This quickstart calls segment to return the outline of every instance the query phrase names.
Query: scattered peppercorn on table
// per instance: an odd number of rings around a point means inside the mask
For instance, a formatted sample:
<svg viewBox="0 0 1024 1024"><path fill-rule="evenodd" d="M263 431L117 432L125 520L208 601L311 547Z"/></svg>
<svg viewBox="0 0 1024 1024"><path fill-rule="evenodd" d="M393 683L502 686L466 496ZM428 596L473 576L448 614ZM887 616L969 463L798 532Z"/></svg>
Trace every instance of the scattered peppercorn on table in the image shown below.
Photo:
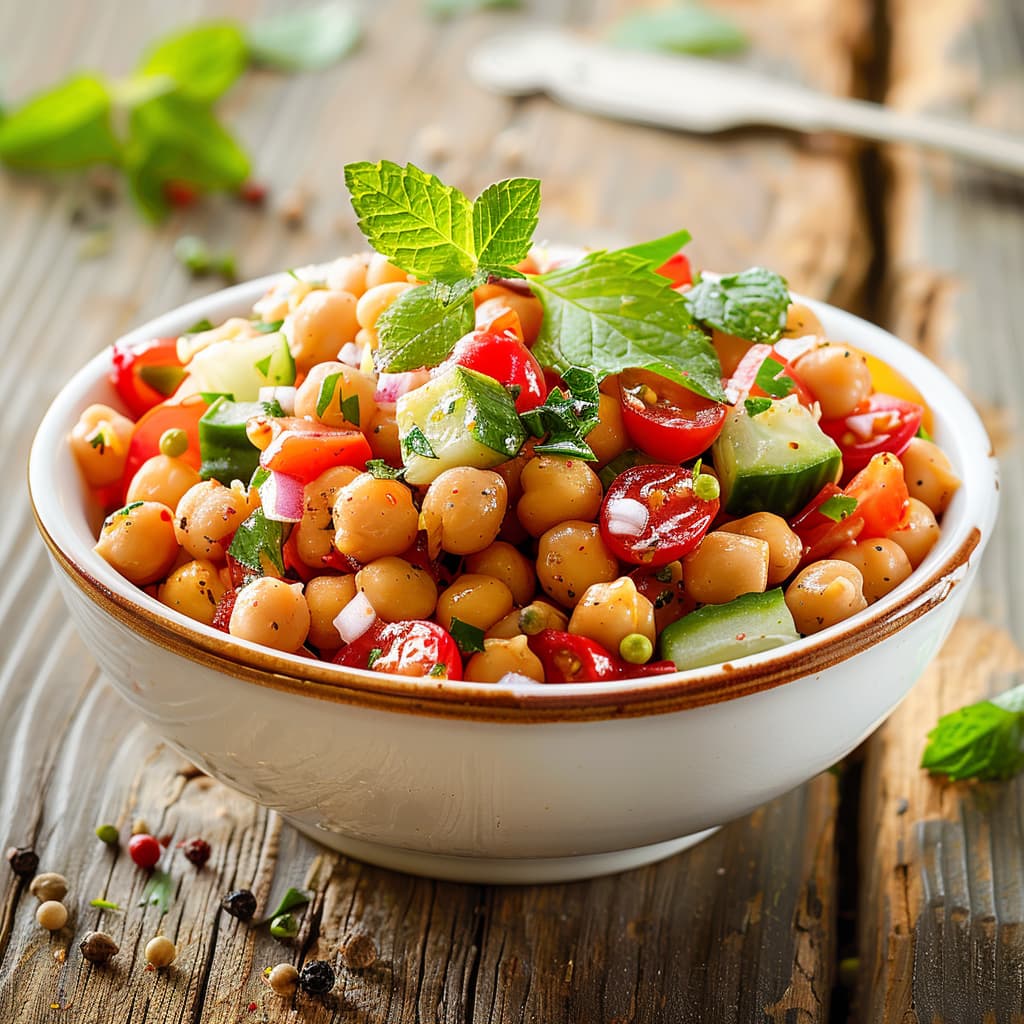
<svg viewBox="0 0 1024 1024"><path fill-rule="evenodd" d="M857 1020L1016 1021L1023 1005L1022 782L970 788L935 782L918 769L925 734L940 714L1011 685L1024 660L1011 637L1023 629L1012 507L1024 481L1019 455L1004 458L1004 511L966 617L913 695L856 757L674 858L636 872L570 885L506 889L430 882L369 867L320 849L268 812L205 777L136 722L93 665L66 617L21 489L7 489L0 603L4 641L0 683L0 844L15 851L0 867L0 1021L506 1021L798 1021ZM247 75L230 94L225 111L254 156L254 175L271 187L262 209L220 200L178 211L159 229L143 225L123 194L108 206L105 182L55 184L13 175L0 177L6 375L1 379L7 438L0 465L18 480L37 419L70 370L129 327L216 286L188 279L171 254L176 237L199 234L235 256L243 277L354 252L361 244L340 179L342 165L363 154L419 163L472 194L496 179L524 174L544 180L544 233L566 241L629 243L683 224L695 235L694 258L705 267L775 266L797 290L849 307L889 327L965 380L999 446L1024 368L1003 320L1024 250L1024 194L1013 185L900 150L864 156L840 141L755 133L705 140L590 119L540 98L510 102L480 93L465 80L465 56L476 41L529 15L600 33L631 5L618 0L589 13L572 4L532 2L525 12L476 12L437 22L418 0L382 0L366 18L363 47L342 64L313 76ZM1019 103L994 103L1024 91L1022 29L1011 21L1011 0L993 0L983 12L929 12L908 0L884 0L889 50L862 64L877 7L864 0L794 4L714 1L752 36L758 61L824 90L957 110L950 53L965 74L1001 81L986 111L992 125L1019 131ZM3 37L25 40L5 58L5 90L19 99L83 65L118 71L154 37L200 18L251 17L284 4L208 4L156 11L122 5L99 13L58 0L49 8L11 5L0 12ZM109 252L95 254L100 234L113 240Z"/></svg>

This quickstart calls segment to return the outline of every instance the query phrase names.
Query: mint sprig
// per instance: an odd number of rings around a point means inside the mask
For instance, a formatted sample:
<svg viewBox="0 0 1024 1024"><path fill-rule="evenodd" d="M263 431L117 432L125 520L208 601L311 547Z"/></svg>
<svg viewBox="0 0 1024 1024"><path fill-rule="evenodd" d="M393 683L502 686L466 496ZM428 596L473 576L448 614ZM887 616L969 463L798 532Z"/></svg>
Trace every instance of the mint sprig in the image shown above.
<svg viewBox="0 0 1024 1024"><path fill-rule="evenodd" d="M785 325L787 310L791 300L785 279L772 271L757 266L737 274L725 276L716 281L705 279L686 292L685 301L694 319L705 325L753 342L772 343L779 338Z"/></svg>
<svg viewBox="0 0 1024 1024"><path fill-rule="evenodd" d="M598 461L596 456L586 441L586 436L598 425L599 390L596 378L592 373L579 367L572 367L563 374L566 390L556 387L548 395L545 403L521 414L520 419L534 437L547 439L533 447L535 452L591 461Z"/></svg>

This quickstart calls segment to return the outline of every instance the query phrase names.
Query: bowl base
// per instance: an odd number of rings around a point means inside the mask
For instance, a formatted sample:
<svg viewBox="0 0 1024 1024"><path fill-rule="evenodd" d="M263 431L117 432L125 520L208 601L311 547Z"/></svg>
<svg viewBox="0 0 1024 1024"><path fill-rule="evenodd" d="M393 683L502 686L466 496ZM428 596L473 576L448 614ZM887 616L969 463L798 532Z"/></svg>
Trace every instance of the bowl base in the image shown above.
<svg viewBox="0 0 1024 1024"><path fill-rule="evenodd" d="M316 841L348 856L384 868L433 879L478 884L536 884L569 882L617 873L657 862L688 849L718 831L718 826L664 842L629 849L593 854L544 858L495 858L460 856L409 850L366 841L313 828L306 823L283 816L297 829Z"/></svg>

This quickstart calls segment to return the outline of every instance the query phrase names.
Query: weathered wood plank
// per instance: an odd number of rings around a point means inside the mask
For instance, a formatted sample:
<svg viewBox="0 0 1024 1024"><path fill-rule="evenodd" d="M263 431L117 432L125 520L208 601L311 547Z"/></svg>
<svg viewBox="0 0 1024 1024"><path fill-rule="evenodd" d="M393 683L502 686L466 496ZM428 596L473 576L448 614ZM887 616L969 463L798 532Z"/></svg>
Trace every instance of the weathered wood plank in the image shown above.
<svg viewBox="0 0 1024 1024"><path fill-rule="evenodd" d="M968 608L976 618L962 623L925 679L868 746L862 818L860 949L862 968L859 991L862 1020L876 1022L916 1020L1020 1022L1024 1017L1024 863L1020 856L1024 786L1019 782L987 786L952 786L929 780L918 767L926 732L943 713L1019 682L1024 616L1020 581L1021 543L1015 510L1024 496L1024 466L1011 436L1012 416L1019 415L1023 365L1013 304L1024 259L1024 217L1020 184L936 157L894 149L888 157L888 322L897 333L943 364L977 401L1002 459L1002 511ZM1024 33L1018 5L1009 0L973 5L892 0L889 5L891 32L891 102L902 107L970 117L997 129L1022 130Z"/></svg>
<svg viewBox="0 0 1024 1024"><path fill-rule="evenodd" d="M269 814L192 771L136 722L101 680L65 616L23 498L5 492L0 605L4 651L0 677L0 843L34 843L46 868L64 872L71 884L69 927L49 940L34 924L34 900L0 868L0 1022L281 1021L597 1021L820 1021L826 1017L832 969L835 781L827 775L726 829L694 851L652 868L577 886L506 890L439 884L384 872L326 853ZM689 226L698 263L725 268L761 262L777 266L802 290L846 302L858 295L869 254L853 160L847 147L762 134L703 140L594 120L537 99L506 101L471 88L463 70L465 53L482 34L515 22L516 15L492 14L432 24L414 0L374 4L365 46L348 63L317 76L249 75L225 101L227 115L256 158L257 175L277 189L264 215L221 200L150 230L122 200L109 211L88 203L91 221L110 225L115 246L100 259L82 260L78 248L87 231L69 224L72 195L88 201L89 191L12 175L1 176L0 335L9 371L0 378L1 472L19 480L34 424L69 370L127 328L210 288L188 280L171 255L172 240L189 232L236 251L245 277L332 256L359 244L339 179L346 159L383 156L420 161L470 191L509 173L537 174L546 182L542 232L567 241L619 243L660 234L670 222ZM42 0L38 4L0 6L0 36L22 42L5 57L4 96L15 99L81 65L122 73L153 36L203 16L242 16L285 3L225 2L97 6ZM792 0L786 4L725 0L719 5L750 26L764 64L840 93L854 87L854 49L863 38L866 0ZM175 840L202 833L214 847L213 861L198 874L175 853L170 865L181 885L168 915L136 906L144 879L123 852L116 857L91 834L100 819L127 827L138 815ZM330 1000L282 1002L267 992L260 973L274 962L336 957L339 941L356 925L369 930L380 948L380 962L366 972L344 971ZM218 911L218 898L228 887L251 887L268 910L290 884L316 890L296 942L288 947ZM537 3L536 14L600 31L627 3ZM115 934L123 951L108 971L84 965L76 946L84 930L100 925ZM182 950L176 968L156 976L141 969L144 944L160 928ZM308 193L308 217L298 230L289 229L276 214L291 187ZM87 904L101 894L124 905L124 914L97 911Z"/></svg>

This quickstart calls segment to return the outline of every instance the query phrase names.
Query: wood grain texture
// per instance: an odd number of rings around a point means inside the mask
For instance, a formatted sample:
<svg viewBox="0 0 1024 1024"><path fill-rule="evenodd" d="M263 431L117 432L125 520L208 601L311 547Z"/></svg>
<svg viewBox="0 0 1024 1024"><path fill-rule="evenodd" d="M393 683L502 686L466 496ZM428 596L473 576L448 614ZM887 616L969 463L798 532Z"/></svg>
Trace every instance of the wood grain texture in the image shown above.
<svg viewBox="0 0 1024 1024"><path fill-rule="evenodd" d="M1016 441L1024 360L1017 336L1015 301L1024 260L1024 190L1019 183L938 158L893 148L888 155L887 320L894 331L943 365L979 405L1001 460L1001 513L968 606L974 620L962 624L920 686L868 745L863 807L861 863L865 874L860 895L860 1013L867 1022L931 1021L1009 1024L1024 1021L1024 860L1021 856L1024 789L1020 782L987 786L951 786L929 779L918 767L926 733L941 714L1020 682L1024 610L1020 580L1022 553L1018 509L1024 497L1024 464ZM924 5L908 0L891 0L890 103L973 120L1018 134L1024 127L1024 42L1019 5L1011 0L966 4L950 0Z"/></svg>
<svg viewBox="0 0 1024 1024"><path fill-rule="evenodd" d="M135 721L100 677L65 615L21 491L3 492L0 700L0 844L31 844L71 885L69 925L50 938L34 925L34 899L0 868L0 1023L64 1022L491 1021L591 1022L726 1021L816 1022L826 1020L833 962L836 784L825 775L679 857L628 875L562 887L495 889L428 882L382 871L325 852L268 813L194 771ZM383 157L419 161L470 192L513 172L544 179L543 235L572 242L619 243L655 236L677 223L691 228L696 262L724 269L765 262L786 273L795 288L848 304L859 297L870 252L853 150L833 139L809 140L760 132L704 140L592 119L536 98L510 102L470 87L463 68L466 51L484 34L516 23L517 14L495 13L433 23L415 0L374 3L364 46L345 64L318 75L248 74L224 101L223 113L255 156L256 176L273 186L269 208L260 213L223 198L148 228L122 198L108 209L83 182L0 175L0 341L7 371L0 378L1 473L19 482L35 424L71 369L130 327L210 289L210 283L190 281L172 257L172 242L186 232L235 251L243 277L332 257L360 245L339 177L345 160ZM243 17L286 4L227 0L157 4L40 2L0 5L0 38L19 40L4 56L4 97L14 102L80 66L122 75L154 36L202 17ZM723 0L718 5L749 27L762 65L838 93L854 90L868 0ZM371 932L381 950L378 964L365 972L343 971L329 1000L284 1002L267 993L260 972L279 960L337 959L338 943L356 926ZM123 852L116 855L92 836L99 820L127 827L139 816L172 841L170 863L178 888L169 914L137 906L144 878ZM269 909L290 884L315 890L295 943L285 946L217 909L228 888L249 886ZM624 1L535 0L534 14L599 33L629 3ZM123 950L108 970L86 965L76 947L83 933L99 926L113 933ZM181 951L174 969L145 972L142 949L158 930L172 937ZM199 833L212 842L214 859L198 874L172 844ZM279 215L296 191L305 197L305 223L290 229ZM110 232L114 246L96 259L83 256L96 226ZM99 895L119 902L122 914L89 907Z"/></svg>

